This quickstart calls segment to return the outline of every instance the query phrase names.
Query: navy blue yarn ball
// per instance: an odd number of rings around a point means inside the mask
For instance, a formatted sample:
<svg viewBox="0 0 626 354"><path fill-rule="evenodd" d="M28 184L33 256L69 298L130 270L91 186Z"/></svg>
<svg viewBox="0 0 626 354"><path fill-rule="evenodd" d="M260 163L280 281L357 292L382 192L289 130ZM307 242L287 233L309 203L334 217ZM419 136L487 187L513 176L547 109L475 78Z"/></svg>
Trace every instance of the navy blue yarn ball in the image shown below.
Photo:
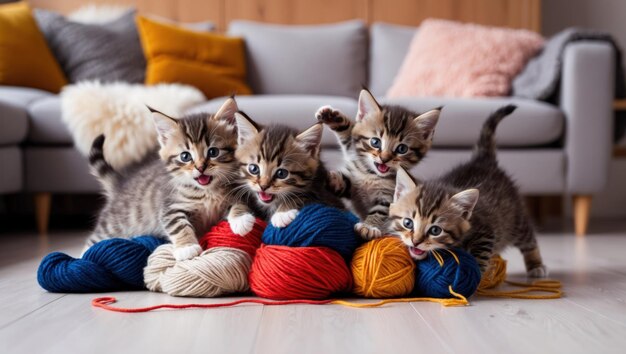
<svg viewBox="0 0 626 354"><path fill-rule="evenodd" d="M450 250L455 253L459 260L458 264L449 251L443 250L436 251L445 260L442 267L430 251L427 258L417 262L415 287L413 292L415 296L441 298L449 298L453 297L449 290L450 284L454 291L468 298L476 291L481 279L481 274L479 266L475 258L465 251L460 249Z"/></svg>
<svg viewBox="0 0 626 354"><path fill-rule="evenodd" d="M321 246L330 248L341 254L344 259L350 260L355 250L360 245L361 240L355 232L354 227L359 220L354 214L331 207L319 204L311 204L302 208L295 219L287 226L283 228L278 228L268 224L262 236L262 242L267 245L277 245L297 247L302 247Z"/></svg>
<svg viewBox="0 0 626 354"><path fill-rule="evenodd" d="M37 280L41 287L51 292L82 293L144 289L143 270L151 253L159 246L167 242L166 240L152 236L141 236L130 239L115 238L104 240L95 244L88 249L79 260L60 252L55 252L44 257L38 269Z"/></svg>

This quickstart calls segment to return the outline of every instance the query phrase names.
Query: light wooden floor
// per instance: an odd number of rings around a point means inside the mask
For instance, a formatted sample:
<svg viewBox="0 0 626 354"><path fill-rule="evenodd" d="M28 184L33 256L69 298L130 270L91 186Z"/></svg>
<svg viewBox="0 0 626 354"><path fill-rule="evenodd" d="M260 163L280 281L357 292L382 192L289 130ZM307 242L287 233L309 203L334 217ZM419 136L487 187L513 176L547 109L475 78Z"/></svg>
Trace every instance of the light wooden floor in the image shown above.
<svg viewBox="0 0 626 354"><path fill-rule="evenodd" d="M277 307L246 305L240 307L204 310L165 311L137 314L114 313L92 308L89 301L98 295L49 294L36 284L36 268L42 255L53 250L62 250L77 255L85 233L59 233L50 235L49 244L41 244L35 235L22 234L0 237L0 353L191 353L200 352L223 353L418 353L626 353L626 222L622 222L583 238L576 238L571 234L541 234L540 241L544 256L553 276L563 282L567 295L564 299L535 301L483 298L471 298L471 307L446 308L430 303L396 304L374 309L355 309L332 305L296 305ZM143 306L161 303L210 302L220 300L172 298L165 295L145 292L114 293L122 306ZM509 261L509 275L522 275L521 257L514 249L504 255Z"/></svg>

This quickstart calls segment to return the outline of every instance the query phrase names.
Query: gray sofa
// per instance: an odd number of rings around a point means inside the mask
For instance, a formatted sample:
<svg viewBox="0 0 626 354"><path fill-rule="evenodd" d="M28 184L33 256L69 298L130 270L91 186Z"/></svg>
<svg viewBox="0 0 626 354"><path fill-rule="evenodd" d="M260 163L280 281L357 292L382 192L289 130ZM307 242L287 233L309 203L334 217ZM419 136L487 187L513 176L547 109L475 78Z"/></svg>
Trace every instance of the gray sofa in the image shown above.
<svg viewBox="0 0 626 354"><path fill-rule="evenodd" d="M434 146L425 159L413 172L423 178L436 176L469 157L483 120L497 107L512 102L519 106L518 110L499 127L497 136L500 163L514 178L526 195L557 195L573 197L577 233L585 234L591 195L604 189L611 153L614 51L608 44L581 41L569 45L565 52L558 105L514 97L462 99L441 97L388 99L384 96L401 64L416 28L378 23L367 29L363 23L354 21L331 25L290 27L235 21L230 24L229 33L245 37L248 53L249 81L256 95L237 97L240 108L261 123L276 121L303 128L315 123L314 112L322 105L331 105L354 117L357 107L356 96L364 82L382 103L399 104L419 112L444 105L434 139ZM29 193L35 196L39 231L46 232L51 195L58 193L97 193L100 186L89 173L86 158L72 147L72 138L62 122L59 96L34 89L0 86L0 193ZM325 131L323 157L330 167L338 167L342 159L332 132ZM224 98L216 98L196 107L192 111L215 111Z"/></svg>

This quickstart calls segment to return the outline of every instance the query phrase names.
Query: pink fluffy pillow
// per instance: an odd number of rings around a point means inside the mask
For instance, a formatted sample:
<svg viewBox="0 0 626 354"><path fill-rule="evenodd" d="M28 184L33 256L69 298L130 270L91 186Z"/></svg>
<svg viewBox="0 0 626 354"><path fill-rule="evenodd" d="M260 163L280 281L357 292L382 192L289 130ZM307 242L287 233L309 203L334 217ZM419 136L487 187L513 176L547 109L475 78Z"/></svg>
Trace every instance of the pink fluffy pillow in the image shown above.
<svg viewBox="0 0 626 354"><path fill-rule="evenodd" d="M542 48L544 41L540 35L531 31L489 27L472 24L465 24L443 20L428 19L423 22L413 39L408 52L391 88L387 91L387 97L426 96L454 96L458 97L499 96L508 95L513 78L523 69L528 60Z"/></svg>

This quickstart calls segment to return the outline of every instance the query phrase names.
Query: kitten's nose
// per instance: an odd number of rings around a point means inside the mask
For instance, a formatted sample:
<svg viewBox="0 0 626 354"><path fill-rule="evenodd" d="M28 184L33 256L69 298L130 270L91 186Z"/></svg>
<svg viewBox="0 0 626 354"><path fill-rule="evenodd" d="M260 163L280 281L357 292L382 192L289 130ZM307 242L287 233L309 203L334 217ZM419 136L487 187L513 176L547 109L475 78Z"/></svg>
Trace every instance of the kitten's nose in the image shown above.
<svg viewBox="0 0 626 354"><path fill-rule="evenodd" d="M205 159L204 161L200 161L200 163L199 165L195 165L195 167L199 172L203 173L207 166L207 162Z"/></svg>
<svg viewBox="0 0 626 354"><path fill-rule="evenodd" d="M384 151L386 152L382 152L380 156L381 161L383 164L389 162L393 157L390 152Z"/></svg>

